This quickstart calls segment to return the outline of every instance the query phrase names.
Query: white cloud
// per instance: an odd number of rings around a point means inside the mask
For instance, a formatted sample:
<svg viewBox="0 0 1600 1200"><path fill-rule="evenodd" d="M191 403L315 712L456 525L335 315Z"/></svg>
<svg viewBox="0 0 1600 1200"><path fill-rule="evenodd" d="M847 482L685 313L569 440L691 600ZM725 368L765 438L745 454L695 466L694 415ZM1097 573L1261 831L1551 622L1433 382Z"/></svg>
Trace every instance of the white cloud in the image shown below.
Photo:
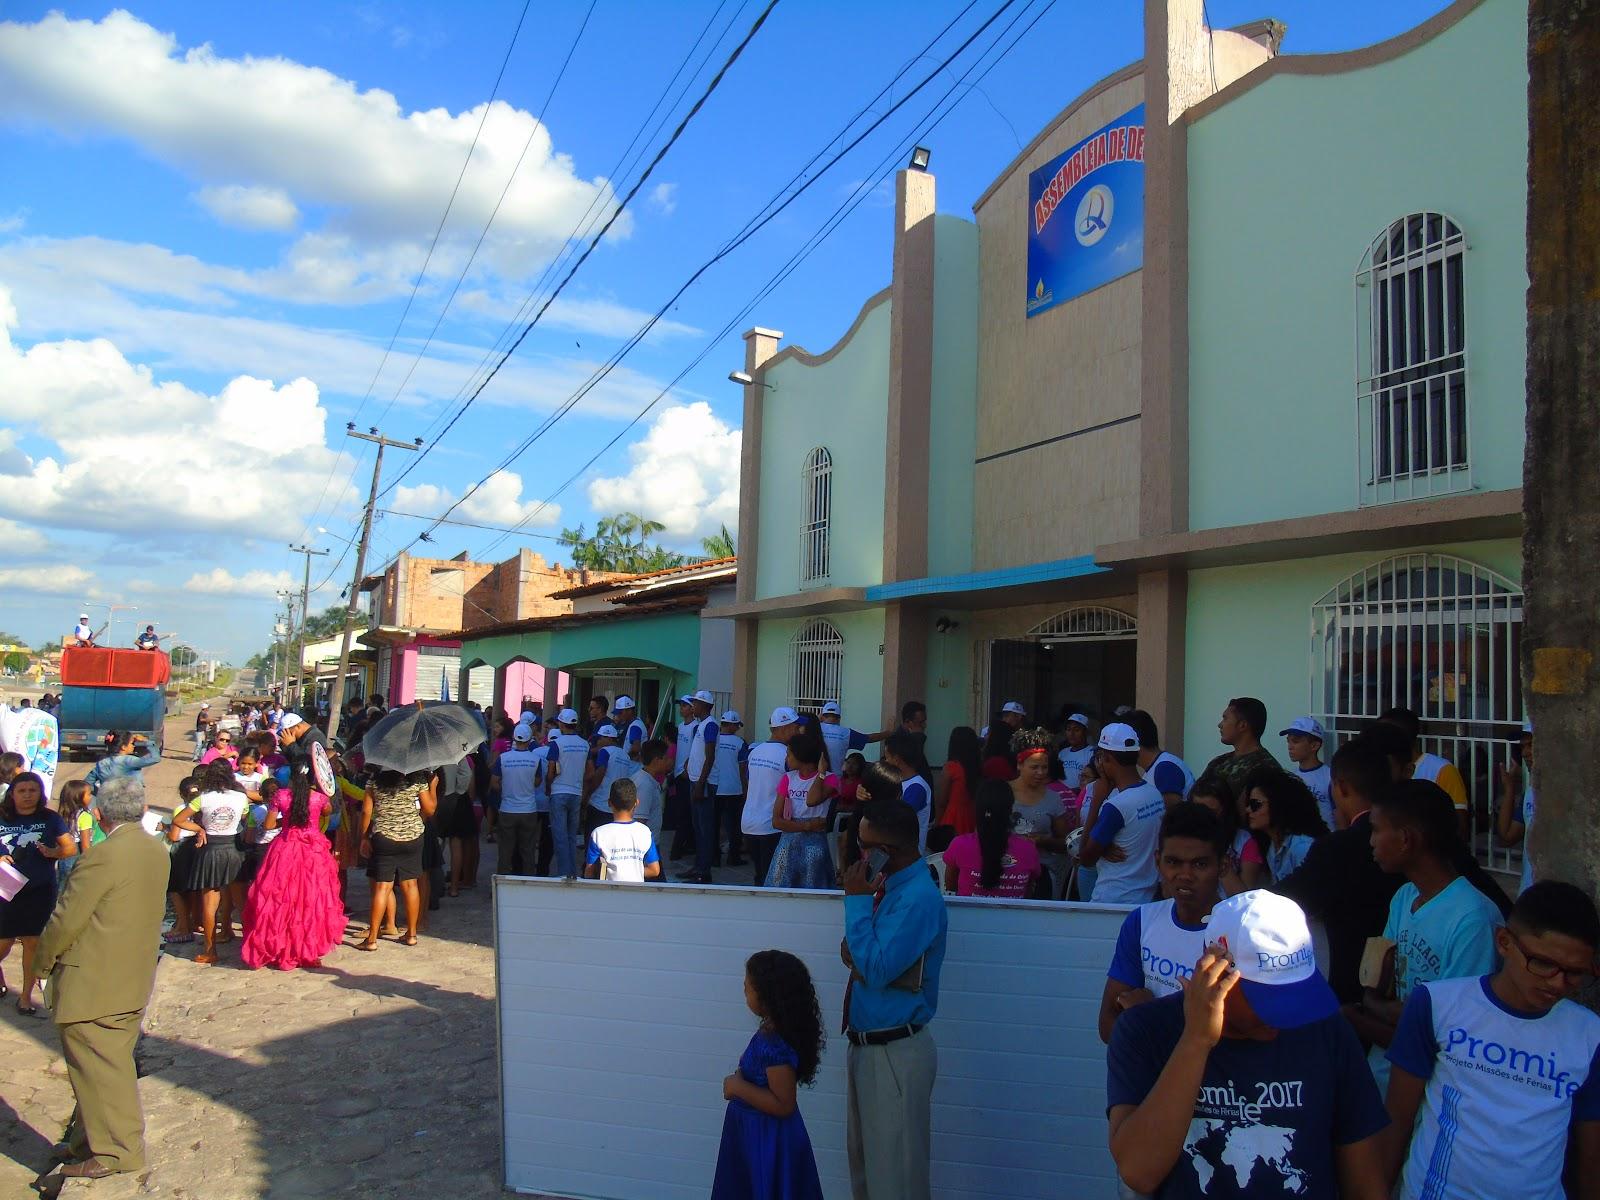
<svg viewBox="0 0 1600 1200"><path fill-rule="evenodd" d="M17 592L45 595L96 598L102 594L90 572L78 566L63 565L46 568L0 568L0 592Z"/></svg>
<svg viewBox="0 0 1600 1200"><path fill-rule="evenodd" d="M226 185L201 188L195 199L222 223L246 230L288 231L294 228L300 218L299 210L288 194L280 188Z"/></svg>
<svg viewBox="0 0 1600 1200"><path fill-rule="evenodd" d="M665 182L656 185L648 194L648 199L652 206L665 215L670 215L676 210L676 195L678 184L670 182Z"/></svg>
<svg viewBox="0 0 1600 1200"><path fill-rule="evenodd" d="M713 534L723 524L734 530L738 520L741 436L702 401L668 408L659 413L645 437L627 448L632 465L630 475L594 479L586 488L590 505L602 515L628 510L663 523L670 534L683 539Z"/></svg>
<svg viewBox="0 0 1600 1200"><path fill-rule="evenodd" d="M406 112L394 95L285 58L228 58L203 45L183 49L175 39L119 9L97 22L50 14L34 24L0 22L0 112L14 123L30 123L70 135L103 134L124 138L205 185L274 191L302 210L312 205L326 212L326 223L297 246L300 255L341 257L356 281L408 287L478 129L484 123L430 273L443 276L459 271L464 250L488 220L509 177L513 180L481 253L481 268L518 276L547 261L595 201L603 217L617 204L609 181L580 179L570 156L556 152L550 132L531 114L499 101L455 114L443 109ZM624 213L612 233L624 237L632 225Z"/></svg>
<svg viewBox="0 0 1600 1200"><path fill-rule="evenodd" d="M348 459L325 445L325 414L316 385L304 377L276 386L272 381L239 374L213 396L156 377L150 368L129 362L110 340L39 342L24 351L10 340L17 314L4 287L0 287L0 378L6 381L4 419L55 445L57 452L32 458L26 471L0 475L0 513L59 528L114 531L127 541L155 541L186 532L278 534L315 506L330 478ZM335 483L330 498L337 504L349 498L348 490Z"/></svg>
<svg viewBox="0 0 1600 1200"><path fill-rule="evenodd" d="M289 571L250 570L236 576L226 568L218 567L208 572L193 574L182 587L185 592L229 596L272 596L278 591L298 589L299 582L291 578Z"/></svg>
<svg viewBox="0 0 1600 1200"><path fill-rule="evenodd" d="M48 542L44 535L38 530L8 519L0 518L0 557L15 559L23 557L31 557L45 551Z"/></svg>
<svg viewBox="0 0 1600 1200"><path fill-rule="evenodd" d="M451 515L452 519L511 527L526 522L528 528L557 527L563 511L558 503L542 506L539 500L522 498L523 479L516 471L502 470L491 474L480 487L469 493ZM440 515L455 502L457 495L447 488L432 484L400 485L394 493L396 511L432 518Z"/></svg>

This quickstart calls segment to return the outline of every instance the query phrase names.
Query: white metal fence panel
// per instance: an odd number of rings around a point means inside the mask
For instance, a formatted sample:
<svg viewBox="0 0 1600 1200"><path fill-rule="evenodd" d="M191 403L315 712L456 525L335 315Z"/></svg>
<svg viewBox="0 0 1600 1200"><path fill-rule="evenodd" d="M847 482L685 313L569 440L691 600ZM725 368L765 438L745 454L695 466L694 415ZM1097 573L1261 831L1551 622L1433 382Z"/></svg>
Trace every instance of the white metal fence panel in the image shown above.
<svg viewBox="0 0 1600 1200"><path fill-rule="evenodd" d="M516 1191L622 1200L703 1200L710 1190L725 1106L720 1089L755 1028L742 996L743 961L759 948L783 948L803 958L813 975L831 1036L815 1087L802 1090L801 1105L828 1197L850 1195L845 1149L844 1040L837 1033L846 976L838 955L843 909L838 893L607 884L496 877L496 943L505 1182ZM1124 908L953 900L938 1015L932 1026L940 1057L933 1116L933 1192L944 1200L1108 1199L1118 1194L1106 1141L1104 1051L1095 1030L1099 996Z"/></svg>

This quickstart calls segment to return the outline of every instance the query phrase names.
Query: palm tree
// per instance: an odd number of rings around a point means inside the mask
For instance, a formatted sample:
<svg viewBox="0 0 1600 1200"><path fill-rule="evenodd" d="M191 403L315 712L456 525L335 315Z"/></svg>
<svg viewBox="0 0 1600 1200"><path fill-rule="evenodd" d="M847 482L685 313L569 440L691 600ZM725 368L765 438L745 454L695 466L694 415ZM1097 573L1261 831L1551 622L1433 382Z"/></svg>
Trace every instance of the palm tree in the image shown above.
<svg viewBox="0 0 1600 1200"><path fill-rule="evenodd" d="M702 539L702 550L709 559L733 558L737 553L734 535L725 524L722 524L718 533Z"/></svg>

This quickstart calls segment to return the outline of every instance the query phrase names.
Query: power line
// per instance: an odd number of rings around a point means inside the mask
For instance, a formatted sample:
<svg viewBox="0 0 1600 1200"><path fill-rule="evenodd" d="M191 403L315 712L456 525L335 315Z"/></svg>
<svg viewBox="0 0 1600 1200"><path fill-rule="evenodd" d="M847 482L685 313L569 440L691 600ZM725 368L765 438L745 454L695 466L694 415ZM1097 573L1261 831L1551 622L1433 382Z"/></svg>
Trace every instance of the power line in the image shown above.
<svg viewBox="0 0 1600 1200"><path fill-rule="evenodd" d="M401 381L377 418L381 422L406 386L431 345L432 341L472 266L539 131L545 127L545 119L557 90L563 79L592 16L598 0L591 1L577 32L535 118L535 122L496 202L438 315Z"/></svg>
<svg viewBox="0 0 1600 1200"><path fill-rule="evenodd" d="M529 521L535 518L619 442L696 367L702 362L755 306L791 275L872 192L894 170L894 164L902 159L906 145L929 134L956 108L954 104L924 128L919 127L902 139L880 164L880 174L858 187L801 249L770 279L682 370L608 442L522 520ZM979 75L966 89L970 93L995 68L1054 6L1055 0L1048 0L1032 20ZM978 63L974 63L945 93L923 117L926 122L949 99ZM1029 1L994 41L996 46L1024 16L1034 0ZM484 554L505 539L503 534L485 547ZM981 62L993 48L992 44L977 61Z"/></svg>
<svg viewBox="0 0 1600 1200"><path fill-rule="evenodd" d="M390 491L413 470L471 406L537 324L628 206L707 101L765 23L779 0L769 0L766 6L740 42L719 69L706 88L618 205L537 312L503 354L490 372L418 457L407 464L407 468L388 486Z"/></svg>
<svg viewBox="0 0 1600 1200"><path fill-rule="evenodd" d="M682 295L713 266L741 246L822 178L843 158L921 91L993 25L1017 0L1005 0L992 14L933 70L785 198L775 204L769 201L743 229L696 270L602 366L490 472L474 484L440 516L447 516L498 471L504 470L569 412L631 352ZM470 400L451 420L452 426L470 404ZM1028 0L1024 12L1034 1ZM418 459L407 465L414 467Z"/></svg>
<svg viewBox="0 0 1600 1200"><path fill-rule="evenodd" d="M436 248L483 130L489 112L496 97L532 0L525 0L520 13L468 151L432 238L422 266L413 284L399 320L371 380L350 420L357 419L371 394L403 327ZM336 457L317 503L302 535L306 537L315 522L337 469ZM352 465L351 480L359 463Z"/></svg>

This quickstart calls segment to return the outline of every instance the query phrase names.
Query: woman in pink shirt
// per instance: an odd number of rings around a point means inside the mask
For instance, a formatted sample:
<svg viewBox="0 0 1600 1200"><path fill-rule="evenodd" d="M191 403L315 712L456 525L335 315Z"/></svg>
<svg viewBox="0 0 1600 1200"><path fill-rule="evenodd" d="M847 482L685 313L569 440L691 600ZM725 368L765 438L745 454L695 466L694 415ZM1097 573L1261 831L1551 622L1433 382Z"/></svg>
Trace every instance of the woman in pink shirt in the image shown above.
<svg viewBox="0 0 1600 1200"><path fill-rule="evenodd" d="M955 837L945 852L945 890L963 896L1025 898L1043 869L1033 840L1013 832L1014 799L1010 784L995 780L986 780L979 787L976 802L976 831Z"/></svg>

